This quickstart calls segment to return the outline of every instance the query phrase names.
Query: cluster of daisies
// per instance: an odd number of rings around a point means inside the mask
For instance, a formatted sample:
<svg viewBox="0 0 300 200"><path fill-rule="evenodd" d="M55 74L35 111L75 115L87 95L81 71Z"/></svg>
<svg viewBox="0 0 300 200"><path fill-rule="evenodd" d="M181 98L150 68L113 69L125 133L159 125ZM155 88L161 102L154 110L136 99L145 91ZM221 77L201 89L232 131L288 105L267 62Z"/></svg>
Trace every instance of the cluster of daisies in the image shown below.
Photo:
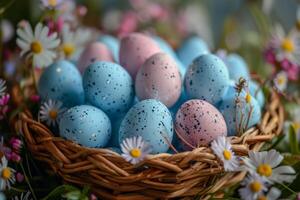
<svg viewBox="0 0 300 200"><path fill-rule="evenodd" d="M273 32L272 37L265 50L264 55L266 61L274 67L274 71L275 75L273 81L274 79L274 85L280 92L284 92L287 88L288 84L288 81L294 82L299 80L300 70L300 30L297 26L288 33L285 33L283 29L280 25L276 25Z"/></svg>

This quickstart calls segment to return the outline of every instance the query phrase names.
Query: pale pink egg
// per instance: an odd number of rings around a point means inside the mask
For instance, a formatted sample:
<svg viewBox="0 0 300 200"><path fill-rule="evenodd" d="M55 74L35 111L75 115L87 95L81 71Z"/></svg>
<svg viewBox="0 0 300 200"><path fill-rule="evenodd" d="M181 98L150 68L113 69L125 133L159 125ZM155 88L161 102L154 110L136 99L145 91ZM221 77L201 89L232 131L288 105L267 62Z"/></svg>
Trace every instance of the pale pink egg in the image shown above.
<svg viewBox="0 0 300 200"><path fill-rule="evenodd" d="M120 64L126 69L133 78L134 79L139 69L146 60L147 59L151 56L156 53L161 52L160 48L159 47L154 40L150 37L140 33L132 33L125 37L121 40L119 56L120 60Z"/></svg>
<svg viewBox="0 0 300 200"><path fill-rule="evenodd" d="M210 144L210 142L217 138L219 136L227 136L227 130L226 123L222 115L214 106L207 102L202 100L194 99L195 100L190 100L186 102L181 106L176 115L175 126L176 131L185 141L189 143L195 147L202 146L206 146ZM186 146L184 142L182 143Z"/></svg>
<svg viewBox="0 0 300 200"><path fill-rule="evenodd" d="M81 73L83 73L87 67L91 64L96 61L106 61L113 62L113 58L112 54L107 47L103 44L99 42L96 42L89 44L82 53L79 59L78 63L78 67Z"/></svg>
<svg viewBox="0 0 300 200"><path fill-rule="evenodd" d="M156 99L160 101L168 107L174 105L180 96L181 88L181 76L176 63L168 54L162 53L156 53L146 60L145 62L139 70L137 74L135 82L135 86L136 94L139 100L150 99Z"/></svg>

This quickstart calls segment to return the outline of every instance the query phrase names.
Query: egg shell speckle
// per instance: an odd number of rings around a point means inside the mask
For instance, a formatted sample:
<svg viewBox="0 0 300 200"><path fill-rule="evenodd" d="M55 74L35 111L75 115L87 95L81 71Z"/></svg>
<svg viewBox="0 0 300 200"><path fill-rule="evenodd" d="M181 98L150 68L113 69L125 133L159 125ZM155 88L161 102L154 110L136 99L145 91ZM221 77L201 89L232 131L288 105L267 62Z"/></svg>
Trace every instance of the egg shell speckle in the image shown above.
<svg viewBox="0 0 300 200"><path fill-rule="evenodd" d="M100 62L96 62L90 65L85 72L83 78L83 82L86 100L95 106L101 109L106 113L112 118L118 115L125 113L130 107L133 101L134 97L134 93L133 82L130 76L124 68L122 68L119 64L101 61Z"/></svg>
<svg viewBox="0 0 300 200"><path fill-rule="evenodd" d="M249 70L247 65L245 61L242 57L237 54L230 54L225 58L225 62L229 72L230 79L232 79L237 82L242 77L245 79L249 80L250 78Z"/></svg>
<svg viewBox="0 0 300 200"><path fill-rule="evenodd" d="M106 45L108 49L109 49L111 53L112 52L114 60L117 62L119 62L119 55L120 41L116 38L110 35L103 35L99 37L98 41Z"/></svg>
<svg viewBox="0 0 300 200"><path fill-rule="evenodd" d="M136 94L140 100L149 99L156 99L162 102L168 107L170 107L175 104L178 99L180 95L181 89L181 76L178 69L176 64L172 57L164 53L157 53L152 56L148 59L146 61L142 66L139 71L136 77L135 86Z"/></svg>
<svg viewBox="0 0 300 200"><path fill-rule="evenodd" d="M92 106L86 105L82 105L80 106L76 106L71 108L65 112L60 121L59 125L59 129L61 136L87 147L104 147L108 142L111 136L111 125L110 121L108 117L104 112L97 108Z"/></svg>
<svg viewBox="0 0 300 200"><path fill-rule="evenodd" d="M78 62L78 67L81 73L83 73L89 65L95 62L96 61L106 61L113 62L113 59L112 54L108 48L103 44L99 42L95 42L90 44L89 44L82 53Z"/></svg>
<svg viewBox="0 0 300 200"><path fill-rule="evenodd" d="M249 91L252 96L256 99L260 106L261 107L263 107L265 102L265 98L261 88L260 87L257 83L253 81L249 81Z"/></svg>
<svg viewBox="0 0 300 200"><path fill-rule="evenodd" d="M202 145L207 146L208 144L219 136L227 136L227 129L225 121L222 115L214 106L207 102L202 100L189 100L182 105L178 111L176 115L175 127L178 134L184 138L189 143L196 147Z"/></svg>
<svg viewBox="0 0 300 200"><path fill-rule="evenodd" d="M258 103L254 97L251 97L251 102L248 104L245 102L246 92L242 91L239 98L239 106L237 106L236 101L237 95L233 95L231 94L226 97L224 97L219 107L220 112L222 113L225 119L227 126L228 130L228 134L229 136L233 136L237 135L239 131L238 131L237 127L241 126L240 127L246 130L251 127L259 123L261 118L261 111L260 107ZM247 119L249 115L251 106L252 106L252 113L249 120L248 127L246 127L247 125ZM234 90L232 87L228 90Z"/></svg>
<svg viewBox="0 0 300 200"><path fill-rule="evenodd" d="M119 142L121 143L124 139L129 138L135 136L140 136L151 146L153 154L167 152L169 146L165 138L167 138L170 143L172 142L173 134L173 123L171 115L169 111L165 105L158 101L153 99L144 100L139 102L130 109L123 120L120 127L119 134Z"/></svg>
<svg viewBox="0 0 300 200"><path fill-rule="evenodd" d="M177 54L179 59L183 64L186 68L191 64L195 58L201 55L209 53L209 49L205 41L200 38L197 36L194 36L190 37L185 40L177 51Z"/></svg>
<svg viewBox="0 0 300 200"><path fill-rule="evenodd" d="M223 61L216 56L211 54L206 54L196 58L186 73L185 80L185 90L187 94L190 99L201 99L207 101L215 106L219 103L226 92L230 83L229 74L227 69Z"/></svg>
<svg viewBox="0 0 300 200"><path fill-rule="evenodd" d="M151 56L156 53L161 52L161 50L154 40L150 37L140 33L132 33L122 39L121 42L119 56L120 63L129 73L133 78L134 79L139 69L146 60Z"/></svg>
<svg viewBox="0 0 300 200"><path fill-rule="evenodd" d="M39 80L38 85L38 91L40 95L43 100L49 99L61 101L65 107L71 107L77 105L84 104L84 93L82 83L82 78L80 74L75 65L68 61L62 60L54 63L45 69L42 74Z"/></svg>

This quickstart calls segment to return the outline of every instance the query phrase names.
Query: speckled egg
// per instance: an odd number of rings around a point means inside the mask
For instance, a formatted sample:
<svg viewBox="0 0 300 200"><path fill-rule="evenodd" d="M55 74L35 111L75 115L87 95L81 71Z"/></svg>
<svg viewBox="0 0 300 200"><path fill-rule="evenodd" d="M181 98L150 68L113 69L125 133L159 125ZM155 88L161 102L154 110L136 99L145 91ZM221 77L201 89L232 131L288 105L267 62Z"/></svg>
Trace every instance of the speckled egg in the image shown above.
<svg viewBox="0 0 300 200"><path fill-rule="evenodd" d="M178 134L186 141L195 147L204 145L205 146L209 145L210 142L215 139L219 136L227 136L227 129L225 121L222 115L214 106L207 102L202 100L198 100L194 99L195 100L190 100L186 102L181 106L176 115L175 128Z"/></svg>
<svg viewBox="0 0 300 200"><path fill-rule="evenodd" d="M106 113L112 118L118 115L125 113L130 107L133 101L134 97L134 93L133 82L130 76L126 70L119 65L115 63L107 62L103 61L99 61L92 64L87 68L84 74L83 79L83 83L86 100L95 106L101 109Z"/></svg>
<svg viewBox="0 0 300 200"><path fill-rule="evenodd" d="M247 93L243 91L238 98L238 103L236 103L237 97L237 93L236 95L231 95L231 94L226 97L224 97L219 107L220 112L222 113L225 119L227 125L228 131L228 135L231 136L237 135L238 133L242 131L242 129L246 130L260 122L261 116L261 110L259 105L255 98L251 96L249 97L248 98L249 102L247 104L246 97ZM232 87L228 90L234 90ZM249 117L249 121L247 126L247 121ZM251 112L249 111L252 110Z"/></svg>
<svg viewBox="0 0 300 200"><path fill-rule="evenodd" d="M101 35L98 40L100 42L106 45L108 49L109 49L111 53L112 52L114 60L117 62L119 62L119 55L120 41L116 38L110 35Z"/></svg>
<svg viewBox="0 0 300 200"><path fill-rule="evenodd" d="M157 100L152 99L148 99L137 103L129 110L122 122L120 127L119 134L119 142L121 143L124 139L129 138L135 136L140 136L151 146L153 154L167 152L169 146L167 141L172 142L173 132L173 123L171 115L168 109L164 104Z"/></svg>
<svg viewBox="0 0 300 200"><path fill-rule="evenodd" d="M45 69L42 74L39 80L38 85L38 91L42 99L46 100L47 99L51 99L61 101L65 107L71 107L77 105L84 104L84 93L82 83L82 78L78 70L75 65L68 61L62 60L54 63Z"/></svg>
<svg viewBox="0 0 300 200"><path fill-rule="evenodd" d="M78 67L81 73L83 73L88 66L96 61L106 61L113 62L113 59L112 54L108 48L103 44L99 42L96 42L89 44L82 53L78 62Z"/></svg>
<svg viewBox="0 0 300 200"><path fill-rule="evenodd" d="M245 79L249 80L250 78L249 70L247 65L244 59L240 56L236 54L229 54L225 59L225 63L228 69L230 78L231 79L237 82L238 80L239 82L240 77L243 77Z"/></svg>
<svg viewBox="0 0 300 200"><path fill-rule="evenodd" d="M121 123L123 120L125 116L125 114L123 115L121 115L117 117L112 120L111 119L112 127L112 134L111 138L109 142L109 146L116 147L120 147L119 138L119 131Z"/></svg>
<svg viewBox="0 0 300 200"><path fill-rule="evenodd" d="M76 106L71 108L65 112L60 121L59 126L60 135L65 138L73 141L81 145L88 147L104 147L108 142L111 136L111 123L108 117L104 112L97 108L92 106L86 105L82 105L80 106Z"/></svg>
<svg viewBox="0 0 300 200"><path fill-rule="evenodd" d="M210 52L208 47L205 41L200 38L201 37L196 36L192 36L192 37L187 38L182 44L177 51L177 54L179 59L183 64L183 65L187 67L192 63L195 58L201 55L206 54Z"/></svg>
<svg viewBox="0 0 300 200"><path fill-rule="evenodd" d="M146 61L142 66L138 72L135 82L135 88L136 94L139 100L150 99L156 99L162 102L168 107L170 107L175 104L178 99L180 95L181 89L181 76L177 67L176 62L172 58L172 57L165 53L157 53L152 56L148 59Z"/></svg>
<svg viewBox="0 0 300 200"><path fill-rule="evenodd" d="M173 49L165 40L158 36L152 36L152 37L159 46L161 50L174 58L174 59L178 57L177 56L174 50Z"/></svg>
<svg viewBox="0 0 300 200"><path fill-rule="evenodd" d="M216 56L211 54L206 54L196 58L191 65L186 73L185 80L185 90L187 94L190 99L201 99L207 101L212 104L216 105L220 102L223 96L226 92L228 88L230 82L229 75L228 71L223 61Z"/></svg>
<svg viewBox="0 0 300 200"><path fill-rule="evenodd" d="M261 88L257 83L253 81L249 81L249 91L251 95L255 98L260 106L261 107L263 107L265 102L265 98Z"/></svg>
<svg viewBox="0 0 300 200"><path fill-rule="evenodd" d="M156 53L161 52L160 48L159 47L155 41L150 37L140 33L132 33L122 39L121 42L119 56L120 63L129 73L134 79L139 69L147 59L151 56Z"/></svg>

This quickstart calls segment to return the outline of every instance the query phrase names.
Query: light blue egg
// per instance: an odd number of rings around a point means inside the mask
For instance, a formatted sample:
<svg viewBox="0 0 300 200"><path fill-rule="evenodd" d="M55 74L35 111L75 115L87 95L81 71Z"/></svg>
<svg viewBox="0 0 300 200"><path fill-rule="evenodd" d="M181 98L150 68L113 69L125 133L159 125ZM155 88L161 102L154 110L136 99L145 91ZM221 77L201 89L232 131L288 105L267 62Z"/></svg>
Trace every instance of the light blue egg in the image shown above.
<svg viewBox="0 0 300 200"><path fill-rule="evenodd" d="M176 54L172 48L165 40L158 36L152 36L152 37L159 46L162 51L177 59L177 55Z"/></svg>
<svg viewBox="0 0 300 200"><path fill-rule="evenodd" d="M101 62L96 62L90 65L86 70L83 77L83 83L86 100L95 106L101 109L106 113L112 118L125 113L130 107L133 101L134 97L134 91L132 78L124 68L117 64L103 61L99 61Z"/></svg>
<svg viewBox="0 0 300 200"><path fill-rule="evenodd" d="M247 80L251 79L250 78L249 70L247 64L243 58L237 54L230 54L225 58L225 62L228 69L230 78L237 82L238 80L239 82L240 77L242 77Z"/></svg>
<svg viewBox="0 0 300 200"><path fill-rule="evenodd" d="M193 37L190 37L185 40L177 51L177 54L179 59L183 64L186 68L187 67L192 63L195 58L201 55L206 54L210 52L208 47L205 41L200 38L201 37L195 36L191 36Z"/></svg>
<svg viewBox="0 0 300 200"><path fill-rule="evenodd" d="M188 100L188 98L184 89L184 87L182 87L181 95L180 96L176 103L169 109L171 113L173 118L175 118L175 116L178 110L182 104Z"/></svg>
<svg viewBox="0 0 300 200"><path fill-rule="evenodd" d="M76 106L71 108L64 113L60 121L59 126L60 135L65 138L73 141L81 145L88 147L102 147L106 146L111 136L111 123L107 115L101 110L95 107L87 105L82 105L80 106Z"/></svg>
<svg viewBox="0 0 300 200"><path fill-rule="evenodd" d="M103 35L99 37L98 41L101 42L107 46L107 47L112 53L115 61L119 63L119 55L120 41L116 38L110 35Z"/></svg>
<svg viewBox="0 0 300 200"><path fill-rule="evenodd" d="M216 56L212 54L205 54L196 58L193 63L188 69L186 73L185 80L185 90L187 94L190 99L199 99L204 100L214 105L218 104L227 91L228 87L230 83L229 74L227 68L221 59Z"/></svg>
<svg viewBox="0 0 300 200"><path fill-rule="evenodd" d="M71 107L77 105L84 104L84 93L82 83L82 78L78 70L75 65L68 61L62 60L54 63L44 70L40 78L38 85L38 91L43 100L49 99L58 100L62 102L66 107Z"/></svg>
<svg viewBox="0 0 300 200"><path fill-rule="evenodd" d="M118 147L109 147L106 149L108 149L116 153L121 154L122 152L120 148Z"/></svg>
<svg viewBox="0 0 300 200"><path fill-rule="evenodd" d="M173 131L173 121L170 113L168 109L164 104L157 100L152 99L148 99L139 102L132 107L128 112L122 122L120 127L119 134L119 142L121 143L124 139L129 138L136 136L140 136L151 146L153 154L166 152L169 148L168 142L172 143Z"/></svg>
<svg viewBox="0 0 300 200"><path fill-rule="evenodd" d="M3 192L0 192L0 200L6 200L6 196L5 195Z"/></svg>
<svg viewBox="0 0 300 200"><path fill-rule="evenodd" d="M249 81L249 91L252 96L255 97L255 98L258 102L261 108L262 107L263 107L265 102L265 98L262 90L260 87L257 83L253 81Z"/></svg>
<svg viewBox="0 0 300 200"><path fill-rule="evenodd" d="M259 123L261 118L261 110L259 105L255 98L251 96L251 100L250 103L246 103L245 99L246 97L246 93L247 92L243 91L242 92L238 98L238 99L240 103L237 104L237 94L235 91L235 95L230 94L229 96L223 98L223 99L218 108L223 115L226 122L229 137L230 136L232 136L237 135L238 131L243 129L247 130L249 128ZM247 125L247 121L249 117L248 127ZM232 86L231 89L228 89L233 91ZM251 108L252 106L252 111L250 112Z"/></svg>

